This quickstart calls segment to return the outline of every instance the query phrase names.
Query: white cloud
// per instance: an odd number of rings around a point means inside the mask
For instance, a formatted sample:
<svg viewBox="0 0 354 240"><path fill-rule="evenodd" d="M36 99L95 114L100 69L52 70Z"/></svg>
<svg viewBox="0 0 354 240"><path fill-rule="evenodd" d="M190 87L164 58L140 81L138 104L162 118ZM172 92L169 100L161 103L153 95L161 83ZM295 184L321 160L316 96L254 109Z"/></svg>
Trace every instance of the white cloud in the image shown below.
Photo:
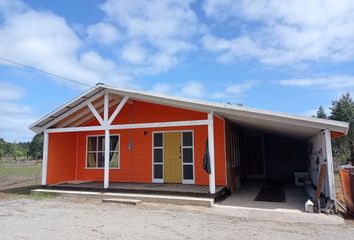
<svg viewBox="0 0 354 240"><path fill-rule="evenodd" d="M145 50L139 43L135 42L130 42L132 43L128 43L123 47L121 55L121 58L126 61L130 63L137 64L143 64L145 61L147 57L147 54Z"/></svg>
<svg viewBox="0 0 354 240"><path fill-rule="evenodd" d="M11 102L11 101L19 99L25 96L25 93L23 89L13 84L6 82L0 82L0 138L3 138L8 141L26 141L30 140L33 134L27 127L29 125L35 120L34 115L31 108L28 106Z"/></svg>
<svg viewBox="0 0 354 240"><path fill-rule="evenodd" d="M121 59L126 62L135 74L156 74L168 70L177 64L181 55L196 48L192 41L202 30L197 17L190 6L192 1L187 0L177 1L170 0L166 1L152 0L154 1L141 1L137 0L125 1L106 0L101 6L105 14L105 21L109 21L117 26L120 30L124 32L124 39L125 43L121 53Z"/></svg>
<svg viewBox="0 0 354 240"><path fill-rule="evenodd" d="M128 84L129 77L119 71L115 63L109 60L105 59L97 53L90 51L85 51L86 44L81 40L67 23L64 18L58 16L53 13L45 11L36 11L28 7L14 10L13 14L6 13L3 22L0 26L0 56L6 58L66 77L93 85L98 82L105 82L121 86ZM99 61L99 66L95 67L96 62ZM0 10L6 8L2 7Z"/></svg>
<svg viewBox="0 0 354 240"><path fill-rule="evenodd" d="M189 81L191 82L186 82L181 88L181 90L180 95L183 96L193 98L203 98L207 96L207 90L205 86L202 83L194 81Z"/></svg>
<svg viewBox="0 0 354 240"><path fill-rule="evenodd" d="M319 77L307 78L300 78L284 79L276 82L281 85L283 86L300 87L307 87L320 89L335 90L341 90L350 91L354 90L354 76L346 75L332 75L328 76Z"/></svg>
<svg viewBox="0 0 354 240"><path fill-rule="evenodd" d="M228 62L244 58L254 58L263 63L275 65L283 65L323 60L337 62L354 60L354 0L314 0L310 1L304 0L289 1L265 0L248 1L244 0L209 0L203 6L206 15L213 19L218 20L220 24L235 23L232 27L249 25L249 31L245 31L240 27L242 33L232 38L218 38L210 32L202 41L206 48L219 54L219 60Z"/></svg>
<svg viewBox="0 0 354 240"><path fill-rule="evenodd" d="M216 99L224 102L228 102L246 96L247 92L258 85L260 83L257 81L248 81L229 85L220 90L218 89L211 89L207 87L204 83L196 81L189 81L179 84L157 83L152 88L152 92L161 94L177 96L198 99L205 99L214 100Z"/></svg>
<svg viewBox="0 0 354 240"><path fill-rule="evenodd" d="M101 22L93 25L88 26L87 30L87 34L88 34L90 40L96 41L103 44L110 44L118 40L119 38L119 33L117 29L112 25L108 23Z"/></svg>
<svg viewBox="0 0 354 240"><path fill-rule="evenodd" d="M24 96L24 92L23 88L20 87L9 83L0 81L0 100L10 100L22 98Z"/></svg>
<svg viewBox="0 0 354 240"><path fill-rule="evenodd" d="M152 92L159 94L163 94L166 95L170 93L172 89L170 85L166 83L158 83L154 85L152 89Z"/></svg>
<svg viewBox="0 0 354 240"><path fill-rule="evenodd" d="M15 114L29 113L31 112L31 108L30 107L18 104L6 102L1 102L0 100L0 108L2 112L2 113Z"/></svg>
<svg viewBox="0 0 354 240"><path fill-rule="evenodd" d="M213 93L211 97L215 99L234 99L242 97L244 97L249 90L257 86L260 83L257 81L247 81L241 83L231 84L223 89L223 91L220 91Z"/></svg>

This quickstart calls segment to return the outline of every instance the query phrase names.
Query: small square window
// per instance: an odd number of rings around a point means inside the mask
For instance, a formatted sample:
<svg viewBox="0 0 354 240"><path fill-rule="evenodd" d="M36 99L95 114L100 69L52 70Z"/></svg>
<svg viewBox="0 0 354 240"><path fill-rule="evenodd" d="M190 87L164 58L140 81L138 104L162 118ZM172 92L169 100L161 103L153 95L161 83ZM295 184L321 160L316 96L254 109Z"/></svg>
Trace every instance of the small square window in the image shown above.
<svg viewBox="0 0 354 240"><path fill-rule="evenodd" d="M87 145L88 143L87 150L90 151L96 151L97 149L97 137L88 137L88 141Z"/></svg>
<svg viewBox="0 0 354 240"><path fill-rule="evenodd" d="M193 165L183 165L183 179L186 180L193 180Z"/></svg>
<svg viewBox="0 0 354 240"><path fill-rule="evenodd" d="M118 149L119 145L118 143L119 139L119 136L111 136L110 139L110 151L116 151L120 150Z"/></svg>
<svg viewBox="0 0 354 240"><path fill-rule="evenodd" d="M104 152L98 152L97 157L97 167L104 167Z"/></svg>
<svg viewBox="0 0 354 240"><path fill-rule="evenodd" d="M87 167L91 167L95 168L96 166L96 152L92 153L88 153L87 156Z"/></svg>
<svg viewBox="0 0 354 240"><path fill-rule="evenodd" d="M183 146L193 146L193 139L192 132L183 132Z"/></svg>
<svg viewBox="0 0 354 240"><path fill-rule="evenodd" d="M104 153L105 145L105 137L103 136L91 136L87 138L87 148L86 167L89 168L104 168L105 160L105 151ZM109 164L110 168L118 168L119 166L119 135L114 135L110 136L110 159Z"/></svg>
<svg viewBox="0 0 354 240"><path fill-rule="evenodd" d="M163 161L163 149L154 149L154 162L157 163L162 163Z"/></svg>
<svg viewBox="0 0 354 240"><path fill-rule="evenodd" d="M111 152L110 155L110 159L109 166L112 168L116 168L120 167L118 165L118 152Z"/></svg>
<svg viewBox="0 0 354 240"><path fill-rule="evenodd" d="M183 162L186 163L192 163L193 161L193 149L191 148L184 148L183 151Z"/></svg>
<svg viewBox="0 0 354 240"><path fill-rule="evenodd" d="M98 149L96 150L100 151L104 151L105 149L105 137L103 136L99 136L98 139Z"/></svg>
<svg viewBox="0 0 354 240"><path fill-rule="evenodd" d="M154 178L157 179L162 179L163 177L162 178L163 174L163 165L161 164L154 164Z"/></svg>
<svg viewBox="0 0 354 240"><path fill-rule="evenodd" d="M163 145L163 138L162 133L154 133L154 147L162 147Z"/></svg>

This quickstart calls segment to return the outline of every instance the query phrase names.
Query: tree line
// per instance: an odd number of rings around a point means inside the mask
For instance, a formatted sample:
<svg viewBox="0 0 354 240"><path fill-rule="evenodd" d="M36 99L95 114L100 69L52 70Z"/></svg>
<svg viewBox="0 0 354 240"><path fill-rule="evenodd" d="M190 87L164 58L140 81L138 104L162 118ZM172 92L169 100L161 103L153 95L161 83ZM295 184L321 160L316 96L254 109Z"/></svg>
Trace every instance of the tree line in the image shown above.
<svg viewBox="0 0 354 240"><path fill-rule="evenodd" d="M7 158L12 160L23 159L41 159L42 157L43 141L43 134L36 134L30 142L22 142L14 143L6 142L4 139L0 138L0 158Z"/></svg>
<svg viewBox="0 0 354 240"><path fill-rule="evenodd" d="M317 113L314 117L322 118L347 122L350 124L348 133L346 136L338 138L332 141L332 146L333 154L335 161L339 164L345 164L350 163L354 166L354 103L349 93L345 93L337 100L332 101L332 106L331 104L329 116L327 115L323 106L320 106Z"/></svg>

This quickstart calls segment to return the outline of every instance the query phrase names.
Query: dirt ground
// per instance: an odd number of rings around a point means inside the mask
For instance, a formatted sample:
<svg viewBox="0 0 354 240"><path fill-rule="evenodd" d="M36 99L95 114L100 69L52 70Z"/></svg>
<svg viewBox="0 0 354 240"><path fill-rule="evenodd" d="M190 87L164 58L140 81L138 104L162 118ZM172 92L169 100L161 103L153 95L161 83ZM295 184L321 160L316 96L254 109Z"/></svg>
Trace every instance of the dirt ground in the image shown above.
<svg viewBox="0 0 354 240"><path fill-rule="evenodd" d="M154 204L143 204L136 206L132 206L108 203L102 203L97 200L78 198L69 198L46 196L17 195L0 193L0 239L155 239L273 239L322 239L353 239L354 233L354 221L346 221L342 224L332 225L315 224L259 220L248 217L238 217L226 208L215 208L194 207Z"/></svg>

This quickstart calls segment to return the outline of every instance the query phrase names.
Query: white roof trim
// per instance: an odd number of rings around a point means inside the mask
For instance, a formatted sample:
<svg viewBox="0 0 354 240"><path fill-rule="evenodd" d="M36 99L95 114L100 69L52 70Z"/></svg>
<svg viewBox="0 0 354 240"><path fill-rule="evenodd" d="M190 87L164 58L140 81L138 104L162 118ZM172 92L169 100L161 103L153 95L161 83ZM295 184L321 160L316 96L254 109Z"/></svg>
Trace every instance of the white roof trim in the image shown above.
<svg viewBox="0 0 354 240"><path fill-rule="evenodd" d="M96 92L96 94L106 89L110 92L121 95L125 95L132 99L143 100L161 104L184 108L193 109L197 111L208 112L212 111L220 115L224 114L254 118L262 120L266 120L293 125L302 126L319 129L319 130L326 129L347 134L349 127L349 123L338 121L309 117L295 115L264 110L260 110L246 107L227 104L212 103L203 101L178 97L172 97L164 95L148 93L143 91L121 89L116 87L102 84L98 84L95 88L92 88L66 104L45 116L28 127L36 133L41 127L40 123L46 121L54 115L65 108L71 109L70 106L71 105L85 97L91 93Z"/></svg>

